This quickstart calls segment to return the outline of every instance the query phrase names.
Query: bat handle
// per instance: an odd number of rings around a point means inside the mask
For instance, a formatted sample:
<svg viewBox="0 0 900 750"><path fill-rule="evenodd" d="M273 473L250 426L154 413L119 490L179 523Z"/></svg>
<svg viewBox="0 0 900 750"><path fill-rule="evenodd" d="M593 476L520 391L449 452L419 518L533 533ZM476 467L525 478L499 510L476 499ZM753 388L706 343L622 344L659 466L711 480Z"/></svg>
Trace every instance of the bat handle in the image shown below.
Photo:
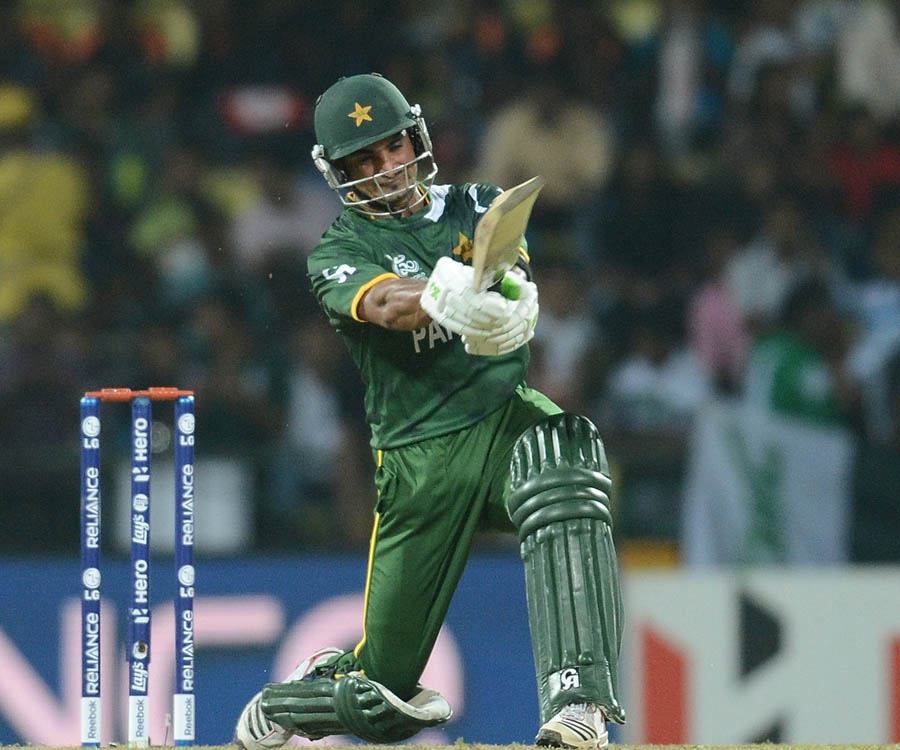
<svg viewBox="0 0 900 750"><path fill-rule="evenodd" d="M504 275L500 283L500 292L504 298L515 301L519 299L521 294L521 287L510 275Z"/></svg>

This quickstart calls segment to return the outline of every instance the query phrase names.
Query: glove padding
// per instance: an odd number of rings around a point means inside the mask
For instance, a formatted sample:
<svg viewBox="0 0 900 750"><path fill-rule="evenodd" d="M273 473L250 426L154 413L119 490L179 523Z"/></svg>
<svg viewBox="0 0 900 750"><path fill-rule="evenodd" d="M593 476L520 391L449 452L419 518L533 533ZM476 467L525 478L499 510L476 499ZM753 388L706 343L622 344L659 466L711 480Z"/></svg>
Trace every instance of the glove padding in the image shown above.
<svg viewBox="0 0 900 750"><path fill-rule="evenodd" d="M508 311L506 320L486 334L464 334L462 338L467 353L484 356L501 356L514 351L533 338L539 310L537 286L529 281L518 281L507 275L504 280L504 286L518 286L518 299L504 299Z"/></svg>
<svg viewBox="0 0 900 750"><path fill-rule="evenodd" d="M439 259L420 298L420 306L435 322L457 334L483 338L508 322L510 313L507 300L499 293L490 291L476 292L473 287L474 271L471 267L446 256Z"/></svg>

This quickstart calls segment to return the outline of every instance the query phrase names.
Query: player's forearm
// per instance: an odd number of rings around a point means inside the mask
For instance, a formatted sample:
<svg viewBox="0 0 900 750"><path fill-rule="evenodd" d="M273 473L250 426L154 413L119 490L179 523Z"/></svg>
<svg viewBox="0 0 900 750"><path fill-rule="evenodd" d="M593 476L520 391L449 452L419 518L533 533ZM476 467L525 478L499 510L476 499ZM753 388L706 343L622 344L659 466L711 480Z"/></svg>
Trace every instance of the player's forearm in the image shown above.
<svg viewBox="0 0 900 750"><path fill-rule="evenodd" d="M359 302L357 313L362 320L393 330L414 330L428 325L432 319L421 308L419 301L426 284L425 280L405 279L398 278L381 282L369 289Z"/></svg>

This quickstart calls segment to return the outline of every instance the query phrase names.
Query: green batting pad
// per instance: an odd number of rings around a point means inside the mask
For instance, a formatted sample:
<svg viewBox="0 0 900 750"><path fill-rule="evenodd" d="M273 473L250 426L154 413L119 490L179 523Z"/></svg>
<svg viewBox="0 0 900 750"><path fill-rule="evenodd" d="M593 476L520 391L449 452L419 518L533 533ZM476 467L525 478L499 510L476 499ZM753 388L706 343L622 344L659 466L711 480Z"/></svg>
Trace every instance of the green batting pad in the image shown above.
<svg viewBox="0 0 900 750"><path fill-rule="evenodd" d="M282 683L271 683L264 688L261 701L262 710L268 718L284 728L293 730L314 740L332 734L353 734L366 741L378 743L393 743L409 738L424 728L445 722L453 713L446 701L435 691L422 688L408 703L401 700L381 684L354 671L337 679L325 677Z"/></svg>
<svg viewBox="0 0 900 750"><path fill-rule="evenodd" d="M358 673L351 673L339 680L335 693L335 705L337 714L351 732L364 740L377 743L392 743L410 738L421 730L447 721L453 713L446 701L435 691L422 689L408 703L401 700L381 684Z"/></svg>
<svg viewBox="0 0 900 750"><path fill-rule="evenodd" d="M617 698L618 662L623 624L623 612L616 557L612 539L608 493L611 487L603 444L591 421L571 413L553 416L524 432L516 443L513 454L508 505L510 516L519 530L521 555L524 563L529 617L537 676L542 721L547 721L564 706L573 702L589 702L601 705L610 720L623 723L626 718Z"/></svg>
<svg viewBox="0 0 900 750"><path fill-rule="evenodd" d="M269 684L264 687L261 698L261 708L266 717L284 728L293 730L311 739L319 739L327 735L347 733L347 729L339 719L334 708L334 691L337 680L327 677Z"/></svg>

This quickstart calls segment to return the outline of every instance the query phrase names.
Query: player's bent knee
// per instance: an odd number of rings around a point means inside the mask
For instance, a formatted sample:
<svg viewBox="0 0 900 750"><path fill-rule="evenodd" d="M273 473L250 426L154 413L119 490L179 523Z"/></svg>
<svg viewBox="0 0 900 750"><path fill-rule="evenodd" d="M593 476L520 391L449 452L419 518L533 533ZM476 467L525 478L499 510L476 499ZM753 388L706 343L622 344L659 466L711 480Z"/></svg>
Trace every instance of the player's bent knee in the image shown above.
<svg viewBox="0 0 900 750"><path fill-rule="evenodd" d="M589 419L575 414L564 413L551 416L527 429L516 441L511 461L510 492L506 507L522 541L539 529L558 521L593 518L612 524L609 495L611 484L608 465L602 441L596 428Z"/></svg>

